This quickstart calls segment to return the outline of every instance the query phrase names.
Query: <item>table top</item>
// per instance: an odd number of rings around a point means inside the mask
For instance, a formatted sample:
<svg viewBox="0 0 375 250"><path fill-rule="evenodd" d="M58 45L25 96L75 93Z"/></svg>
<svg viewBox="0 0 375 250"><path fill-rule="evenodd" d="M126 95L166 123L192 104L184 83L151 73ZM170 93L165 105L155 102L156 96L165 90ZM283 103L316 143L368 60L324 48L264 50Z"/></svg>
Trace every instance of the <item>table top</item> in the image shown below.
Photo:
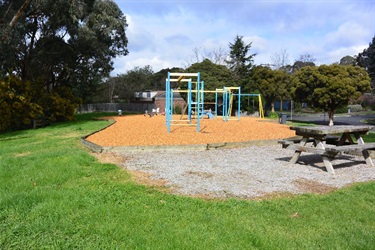
<svg viewBox="0 0 375 250"><path fill-rule="evenodd" d="M290 127L291 130L295 130L297 135L303 135L307 134L312 135L327 135L345 133L353 133L357 132L362 133L366 133L373 128L373 126L367 125L336 125L332 126L294 126Z"/></svg>

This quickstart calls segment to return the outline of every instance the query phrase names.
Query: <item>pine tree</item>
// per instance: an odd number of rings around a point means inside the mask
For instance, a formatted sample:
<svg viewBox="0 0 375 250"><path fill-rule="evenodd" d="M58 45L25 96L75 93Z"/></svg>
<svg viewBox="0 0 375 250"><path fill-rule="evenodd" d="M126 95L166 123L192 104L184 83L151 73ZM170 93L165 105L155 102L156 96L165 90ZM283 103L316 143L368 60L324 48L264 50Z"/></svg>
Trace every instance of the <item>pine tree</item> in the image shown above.
<svg viewBox="0 0 375 250"><path fill-rule="evenodd" d="M240 85L242 85L241 83L249 77L250 71L253 65L253 59L256 54L248 55L249 51L251 47L252 43L245 44L242 36L237 35L233 44L229 42L230 54L230 59L226 61L227 64L232 73L234 81L239 82Z"/></svg>
<svg viewBox="0 0 375 250"><path fill-rule="evenodd" d="M373 89L375 86L375 36L374 36L371 43L370 43L368 48L366 49L364 49L364 51L358 55L357 60L358 65L365 68L371 79L371 85Z"/></svg>

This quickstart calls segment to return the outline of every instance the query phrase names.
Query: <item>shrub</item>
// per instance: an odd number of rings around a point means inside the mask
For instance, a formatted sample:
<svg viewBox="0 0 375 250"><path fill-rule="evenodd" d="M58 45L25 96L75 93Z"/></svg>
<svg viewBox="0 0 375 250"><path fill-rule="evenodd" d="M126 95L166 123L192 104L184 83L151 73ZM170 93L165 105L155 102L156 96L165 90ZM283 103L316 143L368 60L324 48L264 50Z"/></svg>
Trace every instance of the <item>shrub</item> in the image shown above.
<svg viewBox="0 0 375 250"><path fill-rule="evenodd" d="M348 105L348 110L350 107L351 112L360 112L364 110L362 106L360 104L356 104L354 105Z"/></svg>
<svg viewBox="0 0 375 250"><path fill-rule="evenodd" d="M70 121L74 119L74 115L75 111L80 103L80 99L75 98L72 93L70 89L66 87L60 87L55 90L43 95L41 99L39 100L39 104L44 108L44 114L45 118L52 122Z"/></svg>
<svg viewBox="0 0 375 250"><path fill-rule="evenodd" d="M251 114L252 114L256 111L255 110L252 106L246 106L244 110L245 111L246 111Z"/></svg>
<svg viewBox="0 0 375 250"><path fill-rule="evenodd" d="M181 106L177 104L177 105L174 106L174 113L177 114L182 114L182 110Z"/></svg>
<svg viewBox="0 0 375 250"><path fill-rule="evenodd" d="M335 110L336 115L337 114L341 114L349 112L348 111L348 106L342 106L344 107L340 107Z"/></svg>
<svg viewBox="0 0 375 250"><path fill-rule="evenodd" d="M9 75L0 80L0 117L1 115L0 123L0 131L4 131L12 129L15 130L23 129L31 127L32 123L32 120L42 115L43 114L42 107L33 101L35 92L33 91L32 86L28 81L24 82L14 75Z"/></svg>
<svg viewBox="0 0 375 250"><path fill-rule="evenodd" d="M369 109L375 110L375 95L371 94L364 94L360 99L362 107L364 107L366 109L371 108Z"/></svg>
<svg viewBox="0 0 375 250"><path fill-rule="evenodd" d="M274 119L279 117L278 113L274 112L269 112L268 117Z"/></svg>
<svg viewBox="0 0 375 250"><path fill-rule="evenodd" d="M75 111L80 102L80 99L75 98L71 91L68 87L59 87L49 91L40 80L32 83L28 81L23 81L14 75L13 75L3 77L0 81L0 132L8 130L18 130L32 127L34 119L42 119L50 122L67 121L73 120Z"/></svg>

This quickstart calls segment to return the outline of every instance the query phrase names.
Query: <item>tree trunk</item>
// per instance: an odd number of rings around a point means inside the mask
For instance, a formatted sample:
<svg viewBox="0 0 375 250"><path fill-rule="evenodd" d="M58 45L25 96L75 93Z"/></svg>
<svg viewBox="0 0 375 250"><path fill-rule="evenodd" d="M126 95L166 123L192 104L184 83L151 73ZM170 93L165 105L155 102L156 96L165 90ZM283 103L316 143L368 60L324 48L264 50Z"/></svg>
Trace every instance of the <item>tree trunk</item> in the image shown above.
<svg viewBox="0 0 375 250"><path fill-rule="evenodd" d="M13 17L5 31L3 37L2 35L2 40L5 41L6 41L12 29L16 23L17 21L22 15L30 4L32 0L26 0L24 3Z"/></svg>
<svg viewBox="0 0 375 250"><path fill-rule="evenodd" d="M333 126L334 124L334 112L333 111L329 111L328 113L329 115L329 126Z"/></svg>
<svg viewBox="0 0 375 250"><path fill-rule="evenodd" d="M283 111L283 101L284 100L280 99L280 111Z"/></svg>

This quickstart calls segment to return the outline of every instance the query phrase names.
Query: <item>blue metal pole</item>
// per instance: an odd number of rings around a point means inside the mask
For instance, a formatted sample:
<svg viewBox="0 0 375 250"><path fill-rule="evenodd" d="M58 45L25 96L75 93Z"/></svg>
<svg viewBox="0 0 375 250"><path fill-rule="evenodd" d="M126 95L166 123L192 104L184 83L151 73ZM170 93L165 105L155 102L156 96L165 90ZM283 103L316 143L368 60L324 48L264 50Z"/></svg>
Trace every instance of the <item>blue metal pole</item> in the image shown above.
<svg viewBox="0 0 375 250"><path fill-rule="evenodd" d="M226 103L225 98L226 100L226 95L225 86L223 89L223 98L222 96L223 100L223 106L222 104L223 109L222 112L223 116L223 120L225 121L226 109Z"/></svg>
<svg viewBox="0 0 375 250"><path fill-rule="evenodd" d="M224 86L224 98L223 96L224 102L224 106L223 110L224 116L224 121L228 121L228 117L227 119L228 113L228 104L229 94L226 88Z"/></svg>
<svg viewBox="0 0 375 250"><path fill-rule="evenodd" d="M201 89L200 84L200 72L198 72L197 77L197 92L196 94L197 98L198 112L196 120L197 118L197 132L200 132L200 109L199 111L200 107L199 108L200 104L200 93Z"/></svg>
<svg viewBox="0 0 375 250"><path fill-rule="evenodd" d="M218 93L216 88L215 95L215 118L217 118L217 114L218 106L217 101L218 103Z"/></svg>
<svg viewBox="0 0 375 250"><path fill-rule="evenodd" d="M190 124L191 124L192 118L192 113L191 115L192 109L191 107L192 103L192 83L190 80L188 83L188 119Z"/></svg>
<svg viewBox="0 0 375 250"><path fill-rule="evenodd" d="M241 101L241 87L239 87L239 88L238 92L239 90L238 97L238 113L237 111L238 115L238 120L240 120L240 116L241 110L240 112L241 108L241 103L240 105Z"/></svg>
<svg viewBox="0 0 375 250"><path fill-rule="evenodd" d="M168 72L168 77L166 81L166 97L165 95L166 101L166 111L165 109L166 115L166 123L168 131L169 134L170 132L170 72Z"/></svg>
<svg viewBox="0 0 375 250"><path fill-rule="evenodd" d="M202 81L201 88L202 91L201 92L202 95L201 96L202 107L201 108L202 115L203 115L204 107L204 81Z"/></svg>

